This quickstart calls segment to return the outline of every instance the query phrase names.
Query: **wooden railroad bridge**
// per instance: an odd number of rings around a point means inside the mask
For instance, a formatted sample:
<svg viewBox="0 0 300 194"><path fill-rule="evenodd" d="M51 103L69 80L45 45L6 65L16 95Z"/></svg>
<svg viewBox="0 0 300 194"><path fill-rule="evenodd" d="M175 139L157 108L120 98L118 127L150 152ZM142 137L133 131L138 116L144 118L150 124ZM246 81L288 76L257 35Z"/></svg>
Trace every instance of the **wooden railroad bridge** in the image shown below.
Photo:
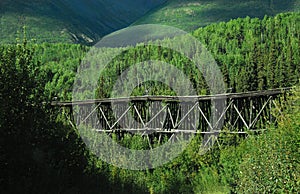
<svg viewBox="0 0 300 194"><path fill-rule="evenodd" d="M291 89L289 88L241 93L229 93L216 95L202 96L139 96L124 98L114 98L67 102L60 102L54 101L51 105L60 107L71 123L74 127L84 125L96 131L110 133L125 132L138 133L142 135L147 135L153 133L164 134L187 133L213 134L221 132L225 130L230 133L247 134L253 132L258 132L265 129L267 123L276 121L274 110L280 112L279 107L277 102Z"/></svg>

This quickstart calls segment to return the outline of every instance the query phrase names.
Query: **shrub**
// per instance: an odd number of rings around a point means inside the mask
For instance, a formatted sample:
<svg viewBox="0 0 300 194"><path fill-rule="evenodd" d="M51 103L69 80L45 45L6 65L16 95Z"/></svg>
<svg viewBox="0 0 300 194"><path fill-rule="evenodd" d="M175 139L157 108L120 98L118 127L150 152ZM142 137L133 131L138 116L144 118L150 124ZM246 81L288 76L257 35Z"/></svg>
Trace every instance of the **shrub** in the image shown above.
<svg viewBox="0 0 300 194"><path fill-rule="evenodd" d="M296 193L300 191L299 186L300 180L299 182L300 172L296 169L300 169L299 160L299 147L300 127L299 122L300 118L299 109L299 92L296 92L294 96L288 103L284 104L284 106L289 106L288 108L279 119L279 125L270 129L267 133L260 136L250 138L245 145L247 151L243 158L239 168L236 192L241 193Z"/></svg>

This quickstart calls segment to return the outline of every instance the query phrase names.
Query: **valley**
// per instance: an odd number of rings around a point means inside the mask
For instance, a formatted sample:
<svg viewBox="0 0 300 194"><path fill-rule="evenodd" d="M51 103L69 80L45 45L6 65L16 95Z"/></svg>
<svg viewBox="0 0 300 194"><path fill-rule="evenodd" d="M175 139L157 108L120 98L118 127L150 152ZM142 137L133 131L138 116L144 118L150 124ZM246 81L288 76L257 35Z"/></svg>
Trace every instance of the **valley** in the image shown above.
<svg viewBox="0 0 300 194"><path fill-rule="evenodd" d="M230 0L226 1L216 0L112 0L35 0L31 1L11 0L0 0L0 193L95 193L130 194L239 193L300 193L299 179L300 175L300 154L299 150L300 124L300 0L281 1L277 0ZM122 28L151 23L173 26L189 32L183 36L167 38L160 41L161 45L141 44L121 48L92 47L104 36ZM99 158L105 154L117 164L127 164L134 166L138 161L134 160L140 151L150 151L142 161L146 164L153 162L152 153L157 153L156 163L171 158L173 154L165 144L177 142L176 138L185 137L189 133L196 134L179 155L159 167L135 170L120 167ZM212 92L209 83L217 75L211 72L209 57L213 58L214 63L219 71L223 88L216 96L210 96ZM204 56L202 68L198 67L191 56L183 54L188 50L196 56ZM187 79L191 85L179 83L177 89L158 79L174 82ZM109 152L117 146L138 152L128 155L121 149L114 155ZM194 99L192 103L180 101L178 90L188 93L183 99ZM162 62L154 68L142 65L143 61ZM202 146L204 140L213 142L210 150L204 150ZM167 47L175 42L181 40L180 47L174 50ZM215 125L210 123L214 112L220 118ZM164 68L165 62L181 73L172 73L172 68ZM195 43L190 37L201 43L203 47L189 46ZM82 133L80 124L92 121L91 125L85 125ZM87 145L99 145L105 145L94 150ZM110 138L97 139L102 132ZM156 80L140 81L152 75ZM131 37L142 35L144 28L140 34L130 33ZM113 140L116 144L107 143L107 139ZM220 126L221 131L210 131ZM220 102L221 97L225 98L227 103ZM227 122L220 125L223 116ZM122 44L121 39L116 39L117 44ZM77 79L81 72L84 79ZM210 140L204 134L212 134ZM191 86L195 93L190 95ZM100 71L100 65L107 65ZM223 113L222 105L227 107ZM127 104L126 99L132 99ZM120 110L115 114L114 109Z"/></svg>
<svg viewBox="0 0 300 194"><path fill-rule="evenodd" d="M22 30L23 26L26 26L27 30L26 30L28 39L33 39L37 42L56 42L77 43L92 44L105 35L129 25L145 14L150 10L161 4L165 0L141 0L137 1L133 0L116 1L104 0L93 0L89 1L79 0L40 0L29 1L11 0L5 0L0 2L0 27L1 31L0 36L0 42L5 43L13 43L18 36L17 32Z"/></svg>
<svg viewBox="0 0 300 194"><path fill-rule="evenodd" d="M300 7L300 0L294 0L283 1L275 0L252 0L248 1L234 0L223 1L219 0L214 0L210 1L206 0L141 0L137 1L133 0L127 0L123 1L95 0L88 1L78 0L73 1L69 0L45 0L37 1L3 0L0 4L0 43L13 43L19 37L24 26L26 26L27 38L32 39L37 43L46 42L51 42L80 43L88 45L93 45L104 36L112 32L126 27L131 25L154 24L170 25L189 32L210 24L237 18L242 18L247 16L262 18L266 15L273 16L279 13L291 11L299 11Z"/></svg>

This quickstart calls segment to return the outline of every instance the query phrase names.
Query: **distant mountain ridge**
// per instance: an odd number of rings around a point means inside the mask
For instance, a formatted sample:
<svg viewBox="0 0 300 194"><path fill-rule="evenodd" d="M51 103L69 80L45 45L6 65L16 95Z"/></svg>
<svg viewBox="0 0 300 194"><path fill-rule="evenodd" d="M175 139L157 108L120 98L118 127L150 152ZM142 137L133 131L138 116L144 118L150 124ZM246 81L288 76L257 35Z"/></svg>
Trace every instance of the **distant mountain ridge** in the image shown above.
<svg viewBox="0 0 300 194"><path fill-rule="evenodd" d="M144 15L149 11L167 0L80 0L22 0L1 0L0 5L0 30L1 28L0 42L10 42L16 38L16 31L21 29L22 26L27 26L27 34L32 38L44 40L50 42L64 41L71 42L89 42L91 43L99 39L100 37L118 29L126 27Z"/></svg>

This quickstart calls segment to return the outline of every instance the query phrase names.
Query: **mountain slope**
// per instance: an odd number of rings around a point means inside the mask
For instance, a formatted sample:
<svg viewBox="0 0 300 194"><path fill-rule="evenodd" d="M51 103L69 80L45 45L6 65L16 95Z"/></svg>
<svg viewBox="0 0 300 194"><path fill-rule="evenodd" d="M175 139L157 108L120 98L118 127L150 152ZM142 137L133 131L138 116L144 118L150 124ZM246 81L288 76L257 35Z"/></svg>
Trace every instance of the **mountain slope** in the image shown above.
<svg viewBox="0 0 300 194"><path fill-rule="evenodd" d="M216 22L224 21L228 21L235 18L248 16L253 17L257 17L261 18L265 15L272 16L282 12L293 11L299 11L300 4L300 0L284 0L286 1L278 0L221 0L169 0L164 4L162 5L133 24L140 24L153 23L169 25L174 26L180 28L184 30L191 31L200 27Z"/></svg>
<svg viewBox="0 0 300 194"><path fill-rule="evenodd" d="M26 0L1 0L0 3L0 42L7 43L14 41L17 36L16 31L21 29L25 24L27 27L27 37L37 39L37 41L57 42L61 41L68 42L89 42L91 43L103 36L113 31L127 26L145 14L150 10L164 2L166 0L121 0L123 1L115 0L34 0L30 1Z"/></svg>

